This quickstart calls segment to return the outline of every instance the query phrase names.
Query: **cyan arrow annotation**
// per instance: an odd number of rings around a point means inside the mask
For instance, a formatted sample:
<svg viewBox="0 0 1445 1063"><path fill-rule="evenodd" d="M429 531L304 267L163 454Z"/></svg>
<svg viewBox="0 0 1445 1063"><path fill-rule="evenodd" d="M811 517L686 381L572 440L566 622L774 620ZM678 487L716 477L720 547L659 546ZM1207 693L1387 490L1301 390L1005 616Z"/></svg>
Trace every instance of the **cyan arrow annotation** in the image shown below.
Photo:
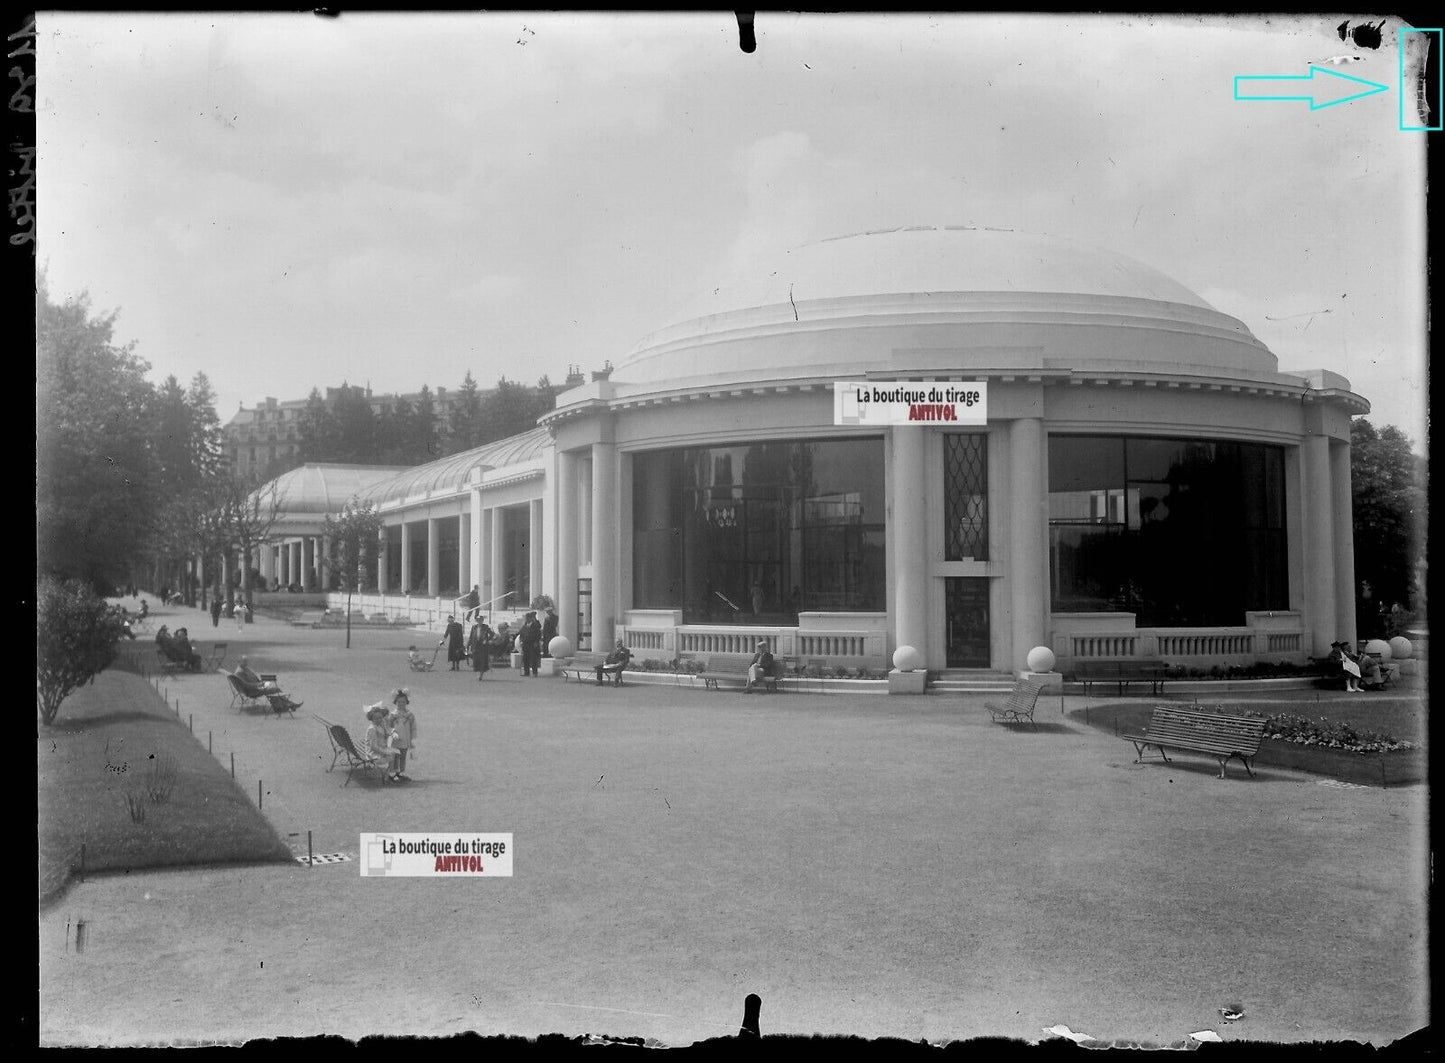
<svg viewBox="0 0 1445 1063"><path fill-rule="evenodd" d="M1389 90L1388 86L1327 68L1311 65L1308 75L1236 76L1234 80L1234 99L1248 101L1299 100L1309 101L1311 111L1363 98ZM1329 95L1360 86L1351 94L1331 99ZM1325 75L1317 79L1315 75ZM1339 82L1354 83L1344 85Z"/></svg>

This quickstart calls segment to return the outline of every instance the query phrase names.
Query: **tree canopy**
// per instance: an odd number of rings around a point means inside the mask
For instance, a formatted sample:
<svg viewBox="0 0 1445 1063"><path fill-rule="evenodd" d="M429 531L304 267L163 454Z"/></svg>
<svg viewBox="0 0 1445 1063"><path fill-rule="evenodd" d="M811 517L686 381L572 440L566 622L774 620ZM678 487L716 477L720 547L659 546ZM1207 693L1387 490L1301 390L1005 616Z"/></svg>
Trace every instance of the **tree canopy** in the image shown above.
<svg viewBox="0 0 1445 1063"><path fill-rule="evenodd" d="M1377 430L1367 419L1356 419L1351 425L1351 469L1357 614L1360 636L1383 634L1379 613L1397 603L1407 610L1419 608L1422 589L1416 584L1417 566L1424 560L1427 520L1424 459L1414 453L1410 439L1399 429L1390 425Z"/></svg>

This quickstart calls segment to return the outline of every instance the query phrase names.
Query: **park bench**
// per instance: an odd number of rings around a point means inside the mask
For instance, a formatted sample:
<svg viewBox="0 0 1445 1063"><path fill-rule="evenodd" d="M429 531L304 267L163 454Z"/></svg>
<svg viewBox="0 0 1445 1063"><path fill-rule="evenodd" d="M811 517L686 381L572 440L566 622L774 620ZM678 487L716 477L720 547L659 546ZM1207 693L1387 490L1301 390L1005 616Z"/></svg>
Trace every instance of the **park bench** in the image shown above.
<svg viewBox="0 0 1445 1063"><path fill-rule="evenodd" d="M700 674L707 689L720 689L719 682L724 681L740 680L746 687L750 665L750 659L729 655L709 658L707 666ZM780 689L779 680L785 676L785 667L781 661L775 658L762 679L763 690L776 692Z"/></svg>
<svg viewBox="0 0 1445 1063"><path fill-rule="evenodd" d="M596 667L605 661L605 656L593 653L579 653L558 668L565 680L574 679L580 682L596 682ZM610 678L613 686L621 686L624 669L620 671L604 674L604 680Z"/></svg>
<svg viewBox="0 0 1445 1063"><path fill-rule="evenodd" d="M1044 688L1043 684L1033 680L1019 679L1005 701L1001 703L991 702L985 703L994 723L1012 724L1027 722L1037 731L1037 726L1033 719L1037 701Z"/></svg>
<svg viewBox="0 0 1445 1063"><path fill-rule="evenodd" d="M221 667L226 657L228 649L228 643L224 642L219 642L214 644L205 665L206 669L210 671L222 671Z"/></svg>
<svg viewBox="0 0 1445 1063"><path fill-rule="evenodd" d="M1166 677L1166 665L1162 660L1146 659L1117 659L1113 660L1091 660L1076 662L1073 671L1073 678L1084 684L1087 697L1094 682L1117 683L1120 696L1131 682L1147 682L1151 684L1151 693L1157 695L1161 693Z"/></svg>
<svg viewBox="0 0 1445 1063"><path fill-rule="evenodd" d="M1151 746L1158 750L1165 762L1170 762L1165 750L1197 752L1215 757L1220 765L1220 778L1225 778L1225 768L1229 758L1238 757L1252 778L1250 761L1257 753L1263 737L1266 721L1261 717L1246 717L1161 706L1155 708L1146 727L1139 733L1124 733L1119 736L1135 745L1137 755L1135 763L1142 763L1143 752Z"/></svg>

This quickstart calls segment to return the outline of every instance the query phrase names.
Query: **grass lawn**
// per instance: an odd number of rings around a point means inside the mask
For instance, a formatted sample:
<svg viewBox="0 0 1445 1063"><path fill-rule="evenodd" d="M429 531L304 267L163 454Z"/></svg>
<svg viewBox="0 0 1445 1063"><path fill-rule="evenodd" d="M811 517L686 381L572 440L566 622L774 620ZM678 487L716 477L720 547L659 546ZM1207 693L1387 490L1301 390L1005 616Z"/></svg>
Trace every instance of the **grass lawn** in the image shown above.
<svg viewBox="0 0 1445 1063"><path fill-rule="evenodd" d="M244 795L230 779L228 770L191 736L183 718L178 720L147 681L133 674L111 670L65 700L54 727L37 726L39 890L42 903L60 895L70 871L78 869L83 844L85 871L133 870L177 865L291 860L291 852L255 806L254 795ZM174 765L174 785L167 799L158 804L149 797L147 783L155 779L158 765ZM144 811L144 822L134 822L127 802L128 795Z"/></svg>

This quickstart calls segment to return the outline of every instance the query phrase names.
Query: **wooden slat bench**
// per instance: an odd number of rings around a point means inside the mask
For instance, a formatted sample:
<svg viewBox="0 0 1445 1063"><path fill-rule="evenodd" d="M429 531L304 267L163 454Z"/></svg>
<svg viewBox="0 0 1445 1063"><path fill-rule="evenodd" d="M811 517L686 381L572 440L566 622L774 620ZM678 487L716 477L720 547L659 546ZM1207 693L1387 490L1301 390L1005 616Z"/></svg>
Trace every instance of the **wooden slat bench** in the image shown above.
<svg viewBox="0 0 1445 1063"><path fill-rule="evenodd" d="M557 669L565 680L574 679L580 682L596 682L596 668L606 660L602 654L578 654ZM621 686L623 671L606 673L604 679L610 677L613 686Z"/></svg>
<svg viewBox="0 0 1445 1063"><path fill-rule="evenodd" d="M1089 660L1076 662L1072 673L1075 680L1084 683L1086 697L1094 682L1117 683L1120 696L1131 682L1147 682L1151 684L1151 693L1157 695L1161 693L1166 677L1166 666L1164 661L1151 659L1117 659L1113 660Z"/></svg>
<svg viewBox="0 0 1445 1063"><path fill-rule="evenodd" d="M1016 723L1027 722L1037 730L1037 726L1033 719L1036 704L1044 685L1036 681L1020 679L1005 702L1001 703L990 702L985 704L995 723Z"/></svg>
<svg viewBox="0 0 1445 1063"><path fill-rule="evenodd" d="M700 675L707 689L720 689L719 682L738 680L746 687L750 666L750 659L736 656L720 656L709 658L706 669ZM766 691L776 692L780 689L779 680L785 675L783 663L775 658L767 673L762 678L762 688Z"/></svg>
<svg viewBox="0 0 1445 1063"><path fill-rule="evenodd" d="M1257 753L1263 737L1266 721L1263 717L1246 717L1161 706L1155 708L1146 727L1139 733L1124 733L1119 736L1135 745L1137 755L1135 763L1142 763L1143 751L1152 746L1158 750L1165 762L1169 762L1165 749L1202 753L1216 758L1220 766L1220 778L1225 778L1225 768L1229 758L1238 757L1252 778L1250 761Z"/></svg>

